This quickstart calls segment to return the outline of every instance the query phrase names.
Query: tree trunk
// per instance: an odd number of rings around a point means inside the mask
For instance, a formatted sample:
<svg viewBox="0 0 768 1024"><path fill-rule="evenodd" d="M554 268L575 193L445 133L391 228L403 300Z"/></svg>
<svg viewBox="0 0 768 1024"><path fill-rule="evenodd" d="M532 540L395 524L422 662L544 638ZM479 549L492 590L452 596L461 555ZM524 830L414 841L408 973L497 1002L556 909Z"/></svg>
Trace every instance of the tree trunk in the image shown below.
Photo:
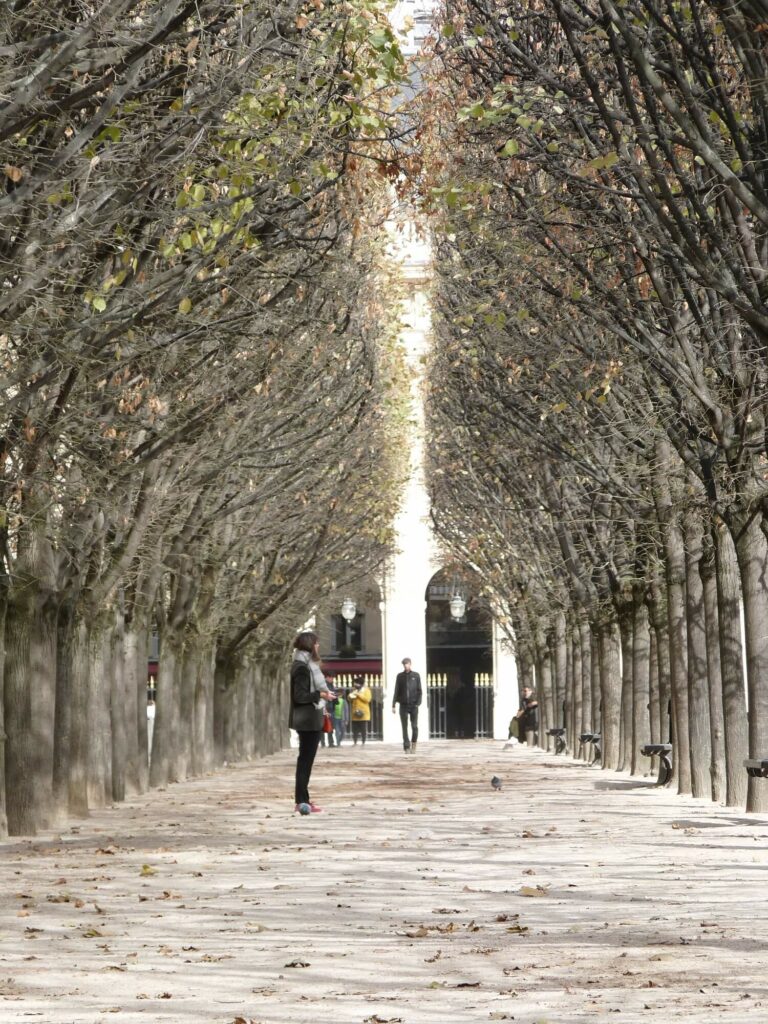
<svg viewBox="0 0 768 1024"><path fill-rule="evenodd" d="M126 738L126 765L125 786L126 794L131 795L144 792L148 789L147 670L148 663L147 638L147 627L144 621L138 618L134 617L125 625L123 634Z"/></svg>
<svg viewBox="0 0 768 1024"><path fill-rule="evenodd" d="M182 781L188 777L192 771L195 715L195 697L200 669L200 638L189 631L184 643L178 685L179 713L179 730L172 770L173 781Z"/></svg>
<svg viewBox="0 0 768 1024"><path fill-rule="evenodd" d="M673 736L671 714L671 679L668 617L663 593L655 578L650 587L651 597L649 605L649 612L655 660L651 677L651 681L655 680L655 688L651 689L651 730L652 742L671 743ZM677 782L677 767L676 758L673 751L671 781ZM654 758L651 763L654 773L658 768L658 758Z"/></svg>
<svg viewBox="0 0 768 1024"><path fill-rule="evenodd" d="M590 682L592 699L591 714L591 728L584 730L601 733L602 725L601 661L601 635L599 627L590 626L590 659L591 665Z"/></svg>
<svg viewBox="0 0 768 1024"><path fill-rule="evenodd" d="M35 759L30 682L30 636L35 596L33 585L30 580L26 586L22 585L12 596L7 609L5 636L4 713L6 736L5 754L6 806L8 831L10 835L36 835L34 795L34 777L31 767Z"/></svg>
<svg viewBox="0 0 768 1024"><path fill-rule="evenodd" d="M711 751L712 800L722 804L726 797L726 773L724 716L721 664L717 587L715 576L715 555L712 534L705 534L700 566L705 616L705 629L707 660L707 673L709 681L709 712Z"/></svg>
<svg viewBox="0 0 768 1024"><path fill-rule="evenodd" d="M214 687L214 728L215 762L218 767L226 762L226 737L228 729L229 707L234 669L231 659L217 660L215 668Z"/></svg>
<svg viewBox="0 0 768 1024"><path fill-rule="evenodd" d="M122 608L118 607L108 652L111 684L110 712L112 743L112 801L121 802L125 799L128 768L128 733L133 731L134 721L128 688L129 674L126 669L125 654L124 618Z"/></svg>
<svg viewBox="0 0 768 1024"><path fill-rule="evenodd" d="M650 728L650 721L648 709L650 700L650 678L651 646L648 607L639 592L633 604L632 659L632 714L631 773L635 774L648 772L648 761L640 752L641 745L647 741Z"/></svg>
<svg viewBox="0 0 768 1024"><path fill-rule="evenodd" d="M553 693L553 703L552 718L546 729L562 727L566 728L567 735L571 736L573 725L573 679L572 652L570 648L570 637L565 614L559 611L555 618L555 623L552 635ZM541 746L552 752L555 748L554 737L546 735L539 740Z"/></svg>
<svg viewBox="0 0 768 1024"><path fill-rule="evenodd" d="M577 749L583 714L583 675L582 652L582 639L578 630L575 626L569 629L569 647L571 652L572 678L571 686L573 711L570 717L570 729L568 735L568 749L573 750Z"/></svg>
<svg viewBox="0 0 768 1024"><path fill-rule="evenodd" d="M4 708L5 637L5 627L7 611L7 595L6 580L2 579L0 583L0 840L8 835L8 827L6 803L6 777L5 770L6 748L6 738Z"/></svg>
<svg viewBox="0 0 768 1024"><path fill-rule="evenodd" d="M655 629L651 627L649 631L649 674L648 679L649 687L648 717L650 733L650 742L655 744L662 742L661 735L659 704L658 644ZM652 757L650 763L650 773L654 775L658 768L658 757Z"/></svg>
<svg viewBox="0 0 768 1024"><path fill-rule="evenodd" d="M288 742L288 730L287 725L289 709L288 677L281 659L268 658L260 663L258 700L259 706L266 709L266 713L257 715L258 723L256 752L263 757L285 748Z"/></svg>
<svg viewBox="0 0 768 1024"><path fill-rule="evenodd" d="M34 780L35 819L39 828L51 828L60 818L55 814L53 788L56 693L56 660L57 634L56 627L57 611L52 601L47 601L42 606L36 605L30 631L30 648L29 679L31 706L33 761L29 769Z"/></svg>
<svg viewBox="0 0 768 1024"><path fill-rule="evenodd" d="M748 711L749 756L753 758L768 758L768 547L759 515L755 513L740 528L735 538L737 557L741 576L749 705ZM748 778L747 811L768 812L768 786L763 779Z"/></svg>
<svg viewBox="0 0 768 1024"><path fill-rule="evenodd" d="M703 587L700 571L702 556L703 523L698 509L688 508L685 513L687 656L688 674L688 716L691 774L691 792L694 797L712 800L712 759L711 730L709 714L710 688L707 670L707 653L706 620Z"/></svg>
<svg viewBox="0 0 768 1024"><path fill-rule="evenodd" d="M202 695L201 702L205 706L204 743L202 753L203 759L202 770L207 773L213 771L215 764L215 721L214 717L215 699L215 687L216 653L213 647L207 654L200 686Z"/></svg>
<svg viewBox="0 0 768 1024"><path fill-rule="evenodd" d="M671 711L671 674L668 617L662 592L657 585L653 584L651 589L652 597L649 609L655 642L657 687L658 742L665 743L671 742L672 736Z"/></svg>
<svg viewBox="0 0 768 1024"><path fill-rule="evenodd" d="M73 608L71 602L67 601L59 606L56 624L57 637L56 648L56 681L52 783L53 813L55 823L61 825L66 821L69 814L69 790L71 735L71 664L73 621Z"/></svg>
<svg viewBox="0 0 768 1024"><path fill-rule="evenodd" d="M633 712L632 687L633 657L633 614L631 604L624 603L618 612L618 617L621 646L621 682L618 771L629 771L632 763L632 755L631 748L633 740L632 730Z"/></svg>
<svg viewBox="0 0 768 1024"><path fill-rule="evenodd" d="M110 635L102 622L97 622L91 632L89 639L88 697L88 724L90 736L88 750L88 775L87 782L88 804L89 808L98 808L110 805L112 801L112 735L111 708L112 686L110 668Z"/></svg>
<svg viewBox="0 0 768 1024"><path fill-rule="evenodd" d="M78 817L86 816L88 812L88 771L90 738L88 705L89 701L89 630L84 618L75 618L69 635L68 670L71 713L70 721L69 774L69 814Z"/></svg>
<svg viewBox="0 0 768 1024"><path fill-rule="evenodd" d="M691 794L691 770L688 715L687 628L685 605L686 559L679 510L683 492L679 461L666 441L660 439L657 443L657 457L654 468L654 496L661 533L665 560L666 586L666 603L670 665L670 684L672 707L674 777L680 793Z"/></svg>
<svg viewBox="0 0 768 1024"><path fill-rule="evenodd" d="M176 754L180 729L180 678L182 670L184 653L182 640L169 629L162 633L158 668L156 710L150 768L150 785L157 788L175 780L174 771L177 761Z"/></svg>
<svg viewBox="0 0 768 1024"><path fill-rule="evenodd" d="M247 744L246 733L248 722L248 709L250 701L250 692L253 680L251 668L250 659L244 657L240 665L240 670L238 674L238 703L235 734L236 738L236 747L235 758L238 763L247 759Z"/></svg>
<svg viewBox="0 0 768 1024"><path fill-rule="evenodd" d="M539 744L542 745L543 738L541 734L554 726L557 721L555 709L553 678L553 659L550 645L543 636L537 652L536 670L541 689L537 690L539 705ZM543 702L545 713L542 721L541 708Z"/></svg>
<svg viewBox="0 0 768 1024"><path fill-rule="evenodd" d="M619 741L621 706L620 630L616 620L612 619L601 626L600 635L600 669L602 761L603 769L618 770L619 760Z"/></svg>
<svg viewBox="0 0 768 1024"><path fill-rule="evenodd" d="M678 791L682 794L691 794L691 777L688 714L687 630L685 607L685 559L682 533L676 525L671 525L666 529L667 577L667 601L671 696L672 703L674 758Z"/></svg>
<svg viewBox="0 0 768 1024"><path fill-rule="evenodd" d="M242 739L243 755L246 760L253 759L256 749L256 716L258 684L260 679L260 666L252 659L248 658L247 691L245 703L245 712L242 731Z"/></svg>
<svg viewBox="0 0 768 1024"><path fill-rule="evenodd" d="M578 630L581 658L582 679L581 684L582 697L581 704L581 715L577 725L576 743L578 744L578 736L585 732L593 730L592 703L592 688L593 666L592 662L593 640L592 633L586 615L582 614L579 619ZM572 750L579 749L575 745Z"/></svg>
<svg viewBox="0 0 768 1024"><path fill-rule="evenodd" d="M723 700L726 782L725 805L744 808L747 801L747 775L742 762L748 757L748 722L747 718L741 622L741 585L735 549L731 534L721 522L714 526L713 534L715 551L720 660Z"/></svg>

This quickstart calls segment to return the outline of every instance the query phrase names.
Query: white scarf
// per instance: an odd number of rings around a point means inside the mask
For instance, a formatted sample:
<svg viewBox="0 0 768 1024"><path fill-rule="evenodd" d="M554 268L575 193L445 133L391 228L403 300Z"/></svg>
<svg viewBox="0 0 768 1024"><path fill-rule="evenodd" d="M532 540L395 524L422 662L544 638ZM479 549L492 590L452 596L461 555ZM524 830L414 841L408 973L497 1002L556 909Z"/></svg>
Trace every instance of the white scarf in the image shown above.
<svg viewBox="0 0 768 1024"><path fill-rule="evenodd" d="M325 707L326 701L319 697L319 692L327 690L327 683L318 662L312 660L310 653L302 650L295 650L293 659L307 665L310 671L310 689L312 693L317 693L318 697L314 705L316 708L321 709Z"/></svg>

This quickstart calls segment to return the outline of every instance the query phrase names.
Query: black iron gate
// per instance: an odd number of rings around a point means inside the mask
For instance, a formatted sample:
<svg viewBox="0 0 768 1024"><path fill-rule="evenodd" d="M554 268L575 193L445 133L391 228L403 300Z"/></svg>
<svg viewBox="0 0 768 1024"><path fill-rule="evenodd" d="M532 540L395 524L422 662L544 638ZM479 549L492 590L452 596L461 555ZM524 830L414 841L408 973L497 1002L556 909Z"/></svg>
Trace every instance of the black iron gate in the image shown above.
<svg viewBox="0 0 768 1024"><path fill-rule="evenodd" d="M435 739L443 739L447 737L447 675L438 673L427 675L427 685L429 708L429 737Z"/></svg>
<svg viewBox="0 0 768 1024"><path fill-rule="evenodd" d="M493 738L493 716L494 706L493 677L487 673L480 673L475 675L474 680L475 710L475 738Z"/></svg>

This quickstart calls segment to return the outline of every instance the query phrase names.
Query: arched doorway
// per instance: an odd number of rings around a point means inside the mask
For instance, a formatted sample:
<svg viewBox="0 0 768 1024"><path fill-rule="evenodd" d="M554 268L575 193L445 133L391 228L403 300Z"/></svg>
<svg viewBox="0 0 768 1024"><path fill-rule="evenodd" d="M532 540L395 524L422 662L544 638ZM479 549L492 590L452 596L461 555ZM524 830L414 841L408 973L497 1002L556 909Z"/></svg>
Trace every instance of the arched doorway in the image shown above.
<svg viewBox="0 0 768 1024"><path fill-rule="evenodd" d="M431 578L426 591L426 632L427 682L430 692L430 735L436 738L476 738L493 736L493 690L492 617L486 601L477 594L464 577L460 579L449 569L441 569ZM455 615L462 608L450 602L459 595L464 605L462 615Z"/></svg>

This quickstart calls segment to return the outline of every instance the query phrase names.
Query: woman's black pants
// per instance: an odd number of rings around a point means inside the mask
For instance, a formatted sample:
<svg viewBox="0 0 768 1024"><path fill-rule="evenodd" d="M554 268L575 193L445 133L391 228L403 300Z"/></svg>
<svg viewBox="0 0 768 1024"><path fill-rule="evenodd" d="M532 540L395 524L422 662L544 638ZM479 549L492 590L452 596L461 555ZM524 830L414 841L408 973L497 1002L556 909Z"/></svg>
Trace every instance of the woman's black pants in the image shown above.
<svg viewBox="0 0 768 1024"><path fill-rule="evenodd" d="M310 803L308 787L313 765L321 736L321 730L303 731L298 731L299 743L299 750L296 767L295 792L295 804Z"/></svg>

